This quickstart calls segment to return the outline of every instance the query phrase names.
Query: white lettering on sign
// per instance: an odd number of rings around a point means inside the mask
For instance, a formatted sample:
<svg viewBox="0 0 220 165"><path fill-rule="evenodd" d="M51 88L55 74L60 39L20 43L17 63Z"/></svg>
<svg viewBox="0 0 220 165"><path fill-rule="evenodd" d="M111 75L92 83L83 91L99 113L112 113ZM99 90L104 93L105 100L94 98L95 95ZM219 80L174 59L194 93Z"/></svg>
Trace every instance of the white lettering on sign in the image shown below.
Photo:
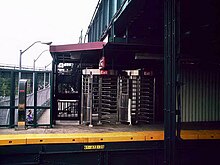
<svg viewBox="0 0 220 165"><path fill-rule="evenodd" d="M107 75L108 73L108 71L106 70L100 70L100 74L103 75Z"/></svg>

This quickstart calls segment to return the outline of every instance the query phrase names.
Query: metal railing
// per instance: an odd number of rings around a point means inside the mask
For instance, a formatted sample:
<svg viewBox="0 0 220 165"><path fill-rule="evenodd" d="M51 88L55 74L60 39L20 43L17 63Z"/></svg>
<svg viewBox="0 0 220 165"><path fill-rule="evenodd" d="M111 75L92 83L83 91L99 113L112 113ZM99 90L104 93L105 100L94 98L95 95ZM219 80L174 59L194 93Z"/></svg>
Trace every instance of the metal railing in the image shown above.
<svg viewBox="0 0 220 165"><path fill-rule="evenodd" d="M32 90L33 75L33 71L22 70L21 73L22 73L22 77L28 80L29 81L27 89L29 94L27 94L26 99L27 102L26 107L26 111L31 110L33 114L33 118L34 118L33 124L28 125L36 127L41 126L48 126L52 127L52 123L50 107L50 76L50 72L48 71L35 71L35 83L33 83L34 87L34 93ZM11 128L16 126L17 125L18 115L18 98L17 89L18 91L17 85L18 70L10 69L2 69L1 68L0 73L1 78L6 79L11 81L6 85L8 85L8 89L6 89L11 91L7 92L7 96L3 96L2 92L1 94L0 92L0 127L9 127ZM46 80L47 88L46 86L42 86L42 84L45 80L44 76L46 72ZM46 114L43 113L46 112L47 116L43 116L44 120L41 120L41 116ZM3 85L2 84L6 82L1 82L1 86Z"/></svg>
<svg viewBox="0 0 220 165"><path fill-rule="evenodd" d="M46 109L46 106L49 110L50 98L50 87L37 91L37 115L36 120L38 121L43 114ZM0 101L0 126L6 126L6 125L10 126L10 108L8 108L9 105L10 107L10 97L7 97ZM27 102L27 108L26 112L29 109L34 109L34 94L32 93L33 94L28 94L26 98ZM15 115L14 119L15 119L14 123L17 123L18 113L17 108L15 108ZM18 105L18 96L16 96L15 99L15 107L19 106ZM2 108L6 107L5 109ZM49 120L49 117L48 118Z"/></svg>

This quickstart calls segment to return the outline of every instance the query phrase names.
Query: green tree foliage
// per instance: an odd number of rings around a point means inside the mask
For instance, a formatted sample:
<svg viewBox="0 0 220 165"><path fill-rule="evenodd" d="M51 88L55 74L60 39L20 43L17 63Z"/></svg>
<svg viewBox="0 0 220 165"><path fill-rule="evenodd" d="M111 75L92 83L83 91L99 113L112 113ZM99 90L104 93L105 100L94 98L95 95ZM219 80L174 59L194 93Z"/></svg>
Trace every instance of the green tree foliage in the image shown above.
<svg viewBox="0 0 220 165"><path fill-rule="evenodd" d="M0 77L0 96L9 96L10 94L10 79L8 78L4 78Z"/></svg>

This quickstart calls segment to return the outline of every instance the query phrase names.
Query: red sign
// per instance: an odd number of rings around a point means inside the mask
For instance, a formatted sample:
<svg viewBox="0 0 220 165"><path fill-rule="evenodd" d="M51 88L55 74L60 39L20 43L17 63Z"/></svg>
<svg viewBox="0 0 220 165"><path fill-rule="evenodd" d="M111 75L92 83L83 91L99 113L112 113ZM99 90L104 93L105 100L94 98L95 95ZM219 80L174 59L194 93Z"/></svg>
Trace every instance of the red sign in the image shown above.
<svg viewBox="0 0 220 165"><path fill-rule="evenodd" d="M105 61L105 57L102 57L99 62L99 69L104 69L106 65Z"/></svg>
<svg viewBox="0 0 220 165"><path fill-rule="evenodd" d="M100 74L103 75L107 75L108 73L108 71L106 70L100 70Z"/></svg>
<svg viewBox="0 0 220 165"><path fill-rule="evenodd" d="M145 76L153 76L153 71L151 71L147 70L149 71L145 70L144 73Z"/></svg>

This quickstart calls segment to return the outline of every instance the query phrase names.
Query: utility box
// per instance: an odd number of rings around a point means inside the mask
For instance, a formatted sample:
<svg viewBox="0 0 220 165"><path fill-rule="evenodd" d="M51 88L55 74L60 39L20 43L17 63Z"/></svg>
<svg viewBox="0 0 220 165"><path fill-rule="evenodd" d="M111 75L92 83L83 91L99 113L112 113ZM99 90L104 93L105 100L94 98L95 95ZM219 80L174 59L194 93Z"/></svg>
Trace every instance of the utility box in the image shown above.
<svg viewBox="0 0 220 165"><path fill-rule="evenodd" d="M19 79L18 94L18 102L19 100L18 105L18 124L17 122L18 127L16 128L21 129L25 129L26 127L26 101L27 85L27 80L25 79L21 79L20 81Z"/></svg>

